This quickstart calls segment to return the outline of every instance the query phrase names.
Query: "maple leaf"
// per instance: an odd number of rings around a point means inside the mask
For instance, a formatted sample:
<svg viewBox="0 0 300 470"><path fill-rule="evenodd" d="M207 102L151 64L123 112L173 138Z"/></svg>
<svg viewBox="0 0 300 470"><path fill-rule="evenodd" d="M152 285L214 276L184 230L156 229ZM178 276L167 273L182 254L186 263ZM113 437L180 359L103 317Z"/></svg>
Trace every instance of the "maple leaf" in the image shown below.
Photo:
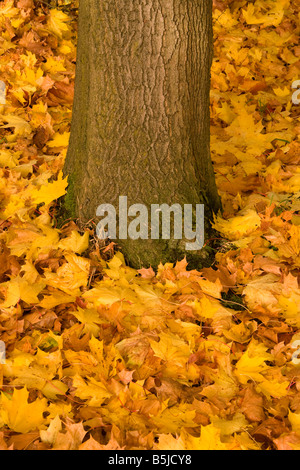
<svg viewBox="0 0 300 470"><path fill-rule="evenodd" d="M212 401L215 399L219 400L224 403L230 401L235 395L237 393L238 387L236 380L234 377L227 374L223 371L219 371L221 372L217 374L212 374L212 378L214 383L203 388L201 394L205 396Z"/></svg>
<svg viewBox="0 0 300 470"><path fill-rule="evenodd" d="M259 216L255 211L250 209L243 214L227 220L221 219L223 218L219 216L215 217L214 228L221 233L226 237L231 240L235 240L243 236L248 235L255 230L260 226L261 220Z"/></svg>
<svg viewBox="0 0 300 470"><path fill-rule="evenodd" d="M299 434L300 434L300 414L298 413L294 413L290 410L289 409L288 418L289 422L291 423L292 429L295 432Z"/></svg>
<svg viewBox="0 0 300 470"><path fill-rule="evenodd" d="M65 132L64 134L56 133L52 138L47 144L48 147L54 147L52 148L61 147L67 147L69 142L70 134L69 132Z"/></svg>
<svg viewBox="0 0 300 470"><path fill-rule="evenodd" d="M7 115L2 117L2 121L6 122L7 124L0 126L0 127L5 129L8 128L13 128L15 129L14 134L16 136L20 135L21 136L29 135L31 132L31 127L29 123L24 119L21 117L13 115Z"/></svg>
<svg viewBox="0 0 300 470"><path fill-rule="evenodd" d="M144 362L150 350L150 340L149 336L138 331L129 338L127 338L116 344L117 349L124 358L126 358L127 364L129 366L141 366Z"/></svg>
<svg viewBox="0 0 300 470"><path fill-rule="evenodd" d="M71 303L75 301L77 296L77 293L69 294L64 293L58 290L55 290L50 293L46 295L47 294L43 294L43 298L38 304L42 307L48 309L52 309L57 306L59 305Z"/></svg>
<svg viewBox="0 0 300 470"><path fill-rule="evenodd" d="M256 389L258 392L262 392L269 400L271 397L280 398L281 398L288 395L289 391L289 381L286 381L280 382L277 380L263 380L257 385Z"/></svg>
<svg viewBox="0 0 300 470"><path fill-rule="evenodd" d="M89 342L89 346L91 352L98 362L97 367L97 371L100 377L105 378L103 379L108 380L116 375L117 371L117 364L123 363L122 358L116 345L112 344L107 346L104 351L104 346L103 341L100 341L93 335ZM132 374L131 372L128 374Z"/></svg>
<svg viewBox="0 0 300 470"><path fill-rule="evenodd" d="M218 310L218 305L212 301L207 297L202 297L202 298L193 302L189 302L188 304L193 306L200 317L208 319L209 317L210 319L214 318Z"/></svg>
<svg viewBox="0 0 300 470"><path fill-rule="evenodd" d="M153 351L156 356L160 358L167 363L176 366L185 366L187 362L190 355L190 349L187 343L176 335L169 333L160 332L159 337L159 342L150 339L150 344Z"/></svg>
<svg viewBox="0 0 300 470"><path fill-rule="evenodd" d="M15 168L17 166L19 157L21 157L19 155L10 151L3 149L1 150L0 151L0 163L1 167Z"/></svg>
<svg viewBox="0 0 300 470"><path fill-rule="evenodd" d="M67 33L69 32L69 27L67 23L70 21L68 15L61 11L56 9L51 9L49 13L49 17L47 23L47 27L49 31L50 31L58 37L61 38Z"/></svg>
<svg viewBox="0 0 300 470"><path fill-rule="evenodd" d="M51 446L53 446L54 445L58 434L62 429L62 422L58 414L54 419L52 419L47 430L40 430L40 435L42 442Z"/></svg>
<svg viewBox="0 0 300 470"><path fill-rule="evenodd" d="M280 285L278 276L271 274L267 274L257 278L247 284L243 291L243 295L245 296L245 300L250 309L255 310L260 306L266 307L270 311L278 311L278 303L277 294L280 294L281 290L281 285Z"/></svg>
<svg viewBox="0 0 300 470"><path fill-rule="evenodd" d="M86 434L82 423L74 423L71 419L67 418L65 421L66 431L61 432L57 432L55 438L55 442L52 448L54 450L78 450L79 446L81 445L84 438Z"/></svg>
<svg viewBox="0 0 300 470"><path fill-rule="evenodd" d="M212 416L211 420L213 425L220 430L220 438L224 438L246 430L250 426L243 414L238 412L230 419L224 419L214 416Z"/></svg>
<svg viewBox="0 0 300 470"><path fill-rule="evenodd" d="M267 353L267 349L264 345L252 340L250 344L237 363L235 367L235 373L239 380L242 384L246 384L248 380L252 380L256 382L262 382L265 380L262 373L266 371L270 368L265 362L273 359L272 354Z"/></svg>
<svg viewBox="0 0 300 470"><path fill-rule="evenodd" d="M58 247L64 250L69 250L77 254L81 254L85 252L87 249L89 245L89 234L90 233L86 232L81 236L77 231L73 230L69 236L63 239L59 242Z"/></svg>
<svg viewBox="0 0 300 470"><path fill-rule="evenodd" d="M105 323L105 320L104 320L99 317L99 313L94 309L83 309L79 307L78 307L77 311L72 313L77 319L80 323L84 324L83 334L87 332L92 334L94 336L92 337L97 337L99 333L100 329L100 325L101 323Z"/></svg>
<svg viewBox="0 0 300 470"><path fill-rule="evenodd" d="M55 376L58 370L58 362L61 358L60 354L54 353L54 363L52 363L53 358L47 354L47 366L46 366L30 354L15 351L15 355L11 358L7 359L5 366L4 364L3 374L4 376L12 379L11 383L16 386L21 385L25 386L30 389L33 388L43 391L46 386ZM48 389L52 387L49 385ZM56 393L58 390L56 387Z"/></svg>
<svg viewBox="0 0 300 470"><path fill-rule="evenodd" d="M43 203L47 205L56 199L58 199L64 195L65 195L67 186L67 177L63 178L62 172L60 172L56 181L54 181L41 188L32 190L31 193L31 197L35 204L39 204Z"/></svg>
<svg viewBox="0 0 300 470"><path fill-rule="evenodd" d="M11 398L8 398L2 391L1 395L0 416L4 423L11 429L16 432L22 433L26 433L42 426L45 422L45 419L42 414L47 410L47 401L45 398L41 399L36 399L33 403L28 403L29 392L26 387L19 390L15 388Z"/></svg>
<svg viewBox="0 0 300 470"><path fill-rule="evenodd" d="M90 266L90 260L77 256L72 253L67 253L64 255L67 262L60 267L55 274L53 273L46 273L45 275L47 284L56 288L58 288L64 292L70 295L74 294L74 290L87 285Z"/></svg>
<svg viewBox="0 0 300 470"><path fill-rule="evenodd" d="M14 306L19 302L20 298L20 291L19 284L17 280L13 280L0 284L0 291L4 297L4 301L0 304L2 309L3 308L8 308Z"/></svg>
<svg viewBox="0 0 300 470"><path fill-rule="evenodd" d="M274 6L265 14L260 13L261 6L256 7L256 5L252 3L248 4L247 9L242 11L247 24L261 24L265 27L272 25L277 27L283 19L284 15L284 9L288 7L291 1L287 0L277 0L275 5L271 2L267 2L267 6Z"/></svg>
<svg viewBox="0 0 300 470"><path fill-rule="evenodd" d="M160 415L154 417L153 416L151 420L155 426L159 429L162 434L173 433L178 433L178 430L182 428L189 428L198 427L194 420L196 412L192 408L189 404L182 404L166 408Z"/></svg>
<svg viewBox="0 0 300 470"><path fill-rule="evenodd" d="M173 436L169 434L159 434L158 437L159 442L158 443L154 445L154 449L157 450L186 450L185 443L182 437L176 438Z"/></svg>
<svg viewBox="0 0 300 470"><path fill-rule="evenodd" d="M96 307L103 305L111 305L123 299L122 290L117 287L110 288L106 287L101 287L100 286L91 289L85 292L82 296L84 299L90 302L93 302Z"/></svg>
<svg viewBox="0 0 300 470"><path fill-rule="evenodd" d="M201 431L200 438L194 437L191 435L185 435L185 443L186 449L191 450L228 450L228 446L220 440L221 430L214 426L214 423L206 426L201 426Z"/></svg>
<svg viewBox="0 0 300 470"><path fill-rule="evenodd" d="M278 438L273 441L275 445L276 445L278 450L300 450L300 439L299 434L293 432L288 434L284 434Z"/></svg>
<svg viewBox="0 0 300 470"><path fill-rule="evenodd" d="M73 387L77 388L74 395L84 400L88 400L89 405L97 407L102 405L111 395L108 391L106 387L100 382L96 381L93 377L88 378L86 382L83 378L76 374L73 378Z"/></svg>

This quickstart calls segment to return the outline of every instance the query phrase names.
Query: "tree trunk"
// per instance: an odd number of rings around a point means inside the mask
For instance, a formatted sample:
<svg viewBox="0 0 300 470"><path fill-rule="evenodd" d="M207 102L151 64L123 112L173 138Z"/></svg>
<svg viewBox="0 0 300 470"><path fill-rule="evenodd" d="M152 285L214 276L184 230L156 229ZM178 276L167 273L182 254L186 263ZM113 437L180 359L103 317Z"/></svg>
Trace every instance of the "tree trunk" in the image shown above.
<svg viewBox="0 0 300 470"><path fill-rule="evenodd" d="M213 169L210 157L210 122L209 109L210 71L212 56L212 1L207 0L81 0L79 12L79 31L74 105L70 143L65 166L65 173L69 175L69 189L65 203L70 215L85 221L92 219L97 223L96 210L99 205L108 203L119 209L119 196L128 196L128 206L139 203L149 208L153 204L193 204L205 204L206 232L213 213L220 209L220 202L215 183ZM191 259L190 252L185 253L183 240L142 239L134 240L129 238L117 241L127 259L133 267L150 266L156 267L159 262L172 262L182 258L186 254ZM205 256L202 249L191 254L202 263Z"/></svg>

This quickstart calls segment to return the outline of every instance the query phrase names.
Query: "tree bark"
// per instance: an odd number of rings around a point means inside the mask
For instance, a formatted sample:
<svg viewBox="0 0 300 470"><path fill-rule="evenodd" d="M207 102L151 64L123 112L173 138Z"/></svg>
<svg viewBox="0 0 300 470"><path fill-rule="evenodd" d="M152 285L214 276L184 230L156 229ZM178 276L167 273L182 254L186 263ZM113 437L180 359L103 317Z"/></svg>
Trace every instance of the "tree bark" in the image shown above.
<svg viewBox="0 0 300 470"><path fill-rule="evenodd" d="M220 201L216 187L210 155L210 122L209 109L210 71L212 56L212 0L80 0L79 25L75 94L70 142L64 172L69 175L69 189L65 203L70 215L85 221L92 219L97 223L96 210L100 204L109 203L118 208L119 196L127 196L129 205L141 203L148 207L152 204L205 204L206 231L209 231L209 220L220 208ZM172 262L185 256L182 240L117 240L127 260L133 267L150 266L156 267L159 262ZM202 264L206 254L201 250L193 254Z"/></svg>

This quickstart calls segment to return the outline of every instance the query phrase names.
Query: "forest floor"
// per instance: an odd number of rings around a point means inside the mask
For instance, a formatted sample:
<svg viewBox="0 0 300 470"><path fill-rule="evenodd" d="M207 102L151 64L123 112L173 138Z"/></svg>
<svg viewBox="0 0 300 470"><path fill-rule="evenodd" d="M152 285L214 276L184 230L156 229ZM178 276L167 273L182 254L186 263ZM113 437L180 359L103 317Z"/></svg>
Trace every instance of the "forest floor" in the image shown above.
<svg viewBox="0 0 300 470"><path fill-rule="evenodd" d="M59 200L68 189L62 171L69 140L74 88L77 16L69 7L48 9L43 2L5 0L0 7L0 78L6 85L6 102L0 94L0 282L0 338L6 346L6 358L0 366L0 449L76 449L225 450L300 449L300 350L300 159L299 122L300 110L292 84L299 78L300 50L300 0L214 1L214 62L212 68L211 106L212 156L224 213L215 217L214 226L221 236L213 267L198 271L189 269L184 259L159 266L157 273L150 268L137 271L128 267L114 245L101 246L91 225L82 230L71 220L58 229Z"/></svg>

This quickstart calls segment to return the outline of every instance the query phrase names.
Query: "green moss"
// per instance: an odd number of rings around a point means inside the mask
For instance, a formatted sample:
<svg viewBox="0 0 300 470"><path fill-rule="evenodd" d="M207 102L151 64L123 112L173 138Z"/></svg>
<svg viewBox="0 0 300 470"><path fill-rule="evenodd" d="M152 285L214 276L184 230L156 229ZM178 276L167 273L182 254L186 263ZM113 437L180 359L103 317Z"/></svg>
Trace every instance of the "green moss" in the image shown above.
<svg viewBox="0 0 300 470"><path fill-rule="evenodd" d="M76 213L76 202L75 204L76 199L74 189L74 175L68 175L68 186L66 195L58 200L58 205L56 211L55 217L56 221L56 227L61 228L68 220L77 218Z"/></svg>
<svg viewBox="0 0 300 470"><path fill-rule="evenodd" d="M68 216L68 218L76 218L76 206L75 185L75 180L74 173L73 173L69 175L68 182L68 186L67 193L64 200L64 206L66 213Z"/></svg>

